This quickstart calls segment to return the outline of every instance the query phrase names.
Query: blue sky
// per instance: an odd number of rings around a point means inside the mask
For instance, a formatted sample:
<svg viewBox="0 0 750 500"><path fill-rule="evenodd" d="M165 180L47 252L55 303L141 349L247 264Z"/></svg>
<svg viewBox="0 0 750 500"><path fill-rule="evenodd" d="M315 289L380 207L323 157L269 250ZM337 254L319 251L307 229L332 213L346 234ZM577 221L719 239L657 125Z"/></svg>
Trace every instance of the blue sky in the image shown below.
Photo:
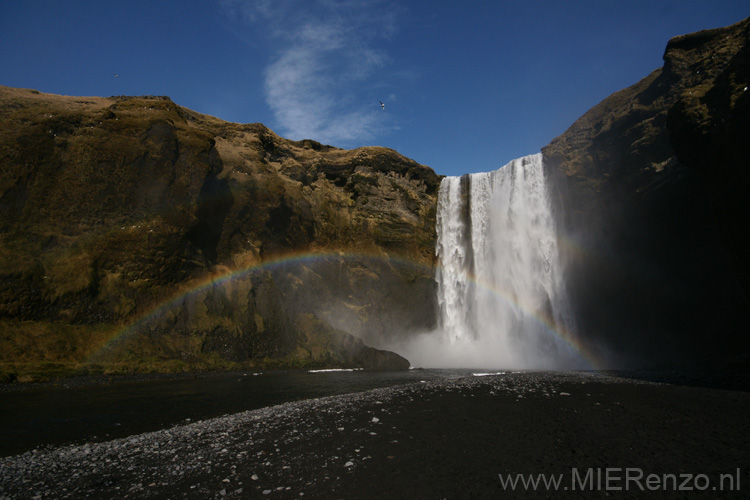
<svg viewBox="0 0 750 500"><path fill-rule="evenodd" d="M214 0L149 1L79 0L0 0L0 84L66 95L167 95L180 105L233 122L262 122L282 136L294 139L310 138L347 149L367 145L387 146L446 175L493 170L517 157L537 152L587 110L613 92L631 85L660 66L665 45L672 36L732 24L750 15L747 1L712 0L474 1Z"/></svg>

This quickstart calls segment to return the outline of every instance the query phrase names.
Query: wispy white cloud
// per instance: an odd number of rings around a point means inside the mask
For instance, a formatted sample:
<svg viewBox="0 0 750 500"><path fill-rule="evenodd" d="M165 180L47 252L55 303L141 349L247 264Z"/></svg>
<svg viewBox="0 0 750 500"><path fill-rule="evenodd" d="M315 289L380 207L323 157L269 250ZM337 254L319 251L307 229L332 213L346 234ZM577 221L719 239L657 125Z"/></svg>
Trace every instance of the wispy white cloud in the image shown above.
<svg viewBox="0 0 750 500"><path fill-rule="evenodd" d="M383 83L382 71L390 63L390 57L378 44L394 33L396 28L395 10L386 8L380 1L334 0L270 2L258 1L225 0L223 6L231 16L241 19L255 29L263 29L275 49L264 73L265 99L274 116L274 126L281 134L294 139L310 138L327 143L346 146L375 137L385 129L387 118L380 113L376 91Z"/></svg>
<svg viewBox="0 0 750 500"><path fill-rule="evenodd" d="M251 22L255 22L264 19L269 19L273 14L273 4L272 0L220 0L219 3L225 14L231 18Z"/></svg>

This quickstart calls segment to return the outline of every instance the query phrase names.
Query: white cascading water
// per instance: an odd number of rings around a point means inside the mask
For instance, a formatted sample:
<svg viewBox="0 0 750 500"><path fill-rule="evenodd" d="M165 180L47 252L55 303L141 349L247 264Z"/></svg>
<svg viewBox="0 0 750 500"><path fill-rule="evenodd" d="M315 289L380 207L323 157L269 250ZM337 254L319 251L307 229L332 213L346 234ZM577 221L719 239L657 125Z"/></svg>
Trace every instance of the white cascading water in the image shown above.
<svg viewBox="0 0 750 500"><path fill-rule="evenodd" d="M436 251L439 263L437 272L439 316L438 331L420 337L402 350L414 366L437 367L469 367L524 369L548 369L586 366L572 345L574 328L563 281L555 227L544 177L541 153L515 160L493 172L445 178L441 183L438 202Z"/></svg>

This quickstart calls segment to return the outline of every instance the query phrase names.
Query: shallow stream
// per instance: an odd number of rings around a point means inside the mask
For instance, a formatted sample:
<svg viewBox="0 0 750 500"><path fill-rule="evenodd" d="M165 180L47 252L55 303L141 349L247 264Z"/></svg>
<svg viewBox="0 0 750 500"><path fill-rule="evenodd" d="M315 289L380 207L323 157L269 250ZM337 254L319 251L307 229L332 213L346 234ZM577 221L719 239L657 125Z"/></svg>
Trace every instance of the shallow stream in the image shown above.
<svg viewBox="0 0 750 500"><path fill-rule="evenodd" d="M21 453L40 446L102 441L160 429L183 423L270 406L286 402L361 391L417 381L467 376L473 372L465 370L429 370L425 369L394 372L342 371L309 372L305 371L217 374L185 377L64 386L48 386L0 393L0 457Z"/></svg>

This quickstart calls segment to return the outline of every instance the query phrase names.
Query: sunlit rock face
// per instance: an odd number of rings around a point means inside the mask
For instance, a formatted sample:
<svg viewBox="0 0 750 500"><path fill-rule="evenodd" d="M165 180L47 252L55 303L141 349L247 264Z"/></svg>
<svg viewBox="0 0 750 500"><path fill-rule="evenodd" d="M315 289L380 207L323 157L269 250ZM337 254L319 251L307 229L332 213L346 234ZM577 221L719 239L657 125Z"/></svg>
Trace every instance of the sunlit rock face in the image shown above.
<svg viewBox="0 0 750 500"><path fill-rule="evenodd" d="M310 141L288 141L259 124L233 124L185 109L165 97L68 97L0 86L0 320L4 334L0 360L10 371L28 367L41 370L180 370L247 365L282 366L357 364L354 351L334 347L328 330L355 334L368 345L434 326L434 274L435 210L439 178L432 170L385 148L340 149ZM374 366L388 363L372 352L359 356ZM309 314L326 327L310 328Z"/></svg>
<svg viewBox="0 0 750 500"><path fill-rule="evenodd" d="M553 200L562 240L573 307L581 334L615 364L624 366L720 368L747 367L748 327L749 265L744 244L750 210L748 162L750 129L750 22L746 20L730 27L678 37L669 42L664 55L664 66L632 86L610 96L581 117L565 133L543 149L548 176L556 191Z"/></svg>
<svg viewBox="0 0 750 500"><path fill-rule="evenodd" d="M183 370L256 366L404 366L402 359L362 348L358 342L377 347L401 345L405 336L438 329L464 339L478 338L491 321L471 318L464 330L447 327L436 281L436 214L440 179L432 170L385 148L338 149L309 140L289 142L260 124L232 124L182 108L166 97L66 97L0 86L0 380L11 380L15 373L69 374L73 372ZM543 298L532 310L557 330L568 331L579 352L588 352L599 366L732 368L748 366L750 273L745 246L750 186L747 164L750 132L749 20L730 27L674 38L666 47L664 67L592 108L542 151L544 177L557 254L554 287L532 297ZM537 334L531 342L557 360L561 347ZM568 321L561 319L557 291L565 289ZM529 358L527 344L512 361ZM507 296L517 300L524 292L519 287ZM460 312L470 316L477 303Z"/></svg>

